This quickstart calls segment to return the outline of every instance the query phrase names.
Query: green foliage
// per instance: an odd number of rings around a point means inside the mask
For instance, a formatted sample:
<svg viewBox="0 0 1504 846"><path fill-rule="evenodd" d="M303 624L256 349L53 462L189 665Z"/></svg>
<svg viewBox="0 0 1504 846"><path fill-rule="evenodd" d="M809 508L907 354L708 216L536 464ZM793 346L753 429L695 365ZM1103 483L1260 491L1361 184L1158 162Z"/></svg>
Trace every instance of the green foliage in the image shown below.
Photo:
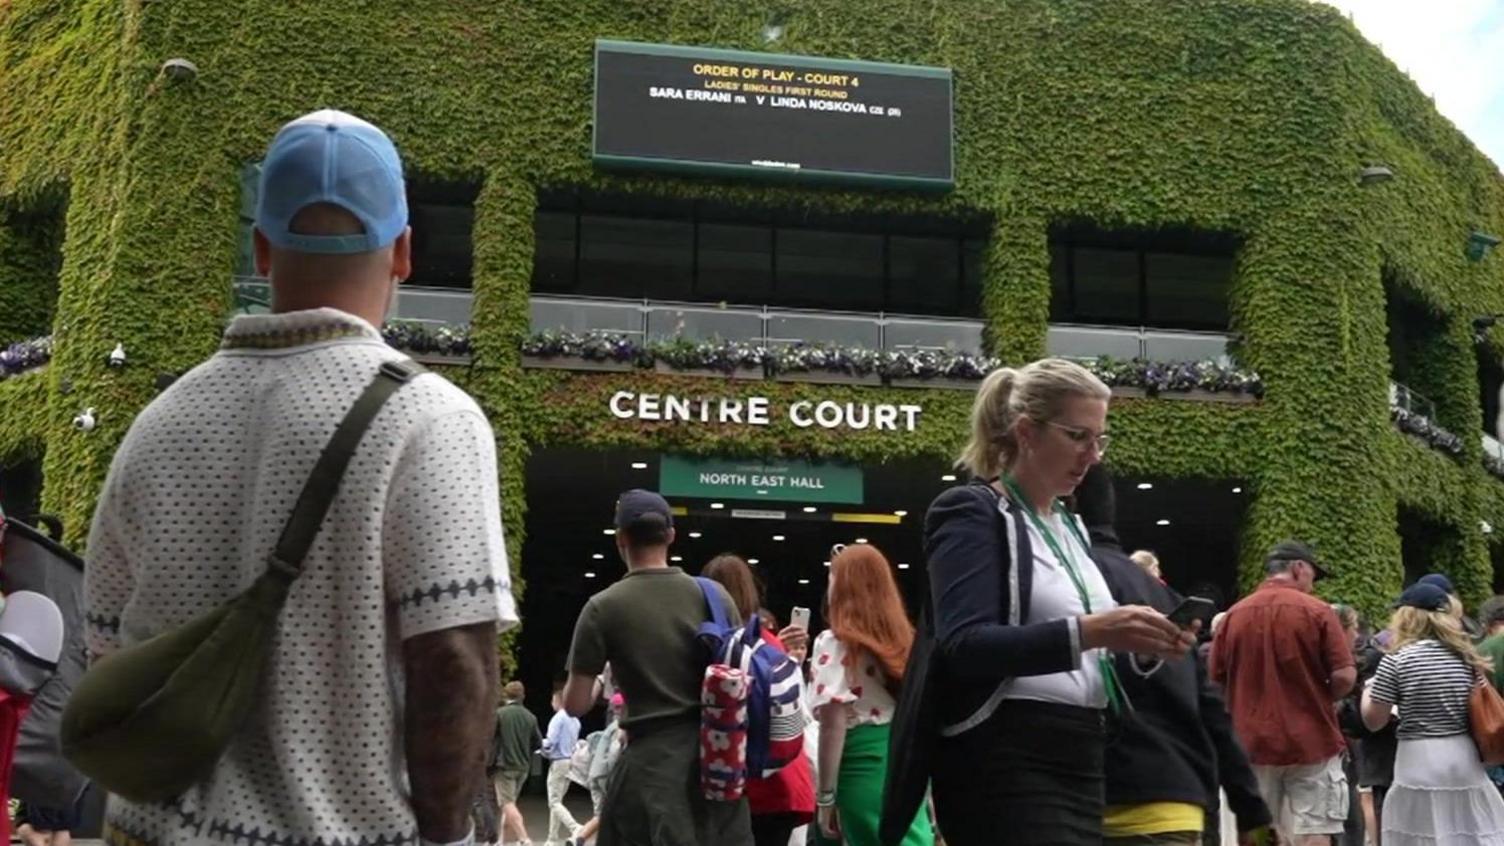
<svg viewBox="0 0 1504 846"><path fill-rule="evenodd" d="M949 66L956 71L957 189L946 197L597 173L589 163L592 40L598 36L758 50L767 6L662 0L444 0L415 14L407 3L12 0L0 14L0 198L20 207L61 184L69 195L56 323L58 355L44 374L6 382L0 402L0 451L46 443L46 505L62 513L77 543L111 453L161 371L178 372L214 349L237 249L238 166L256 157L279 122L320 105L350 109L389 128L416 173L481 182L475 233L475 369L455 373L491 415L497 430L506 523L515 554L523 532L525 457L536 444L622 445L697 453L833 455L870 462L923 454L945 460L966 434L966 394L757 383L775 401L804 396L924 402L924 422L913 436L831 434L776 425L732 432L611 421L603 403L615 388L706 391L708 382L650 374L574 375L520 370L518 348L526 333L536 190L567 185L790 209L955 215L991 221L983 307L991 352L1019 364L1045 352L1051 225L1086 219L1104 227L1190 227L1235 233L1242 241L1231 305L1242 360L1262 375L1267 393L1257 406L1139 399L1116 404L1114 464L1138 474L1244 478L1254 495L1244 536L1244 573L1254 579L1264 548L1284 535L1303 535L1326 551L1338 575L1330 592L1376 613L1400 585L1399 505L1433 516L1456 533L1438 559L1476 600L1491 579L1482 520L1504 527L1504 484L1481 469L1471 316L1504 311L1504 258L1468 263L1461 252L1470 228L1504 233L1504 187L1496 170L1335 10L1304 0L811 0L792 8L777 51ZM1394 431L1386 413L1385 272L1449 322L1426 355L1426 379L1444 426L1469 437L1461 461L1433 453ZM195 82L168 81L157 69L170 56L186 56L201 68ZM1396 170L1393 183L1360 188L1357 169L1379 161ZM85 436L67 424L86 405L101 409L101 428ZM133 364L110 372L103 360L115 343L125 343ZM0 258L0 305L11 295Z"/></svg>

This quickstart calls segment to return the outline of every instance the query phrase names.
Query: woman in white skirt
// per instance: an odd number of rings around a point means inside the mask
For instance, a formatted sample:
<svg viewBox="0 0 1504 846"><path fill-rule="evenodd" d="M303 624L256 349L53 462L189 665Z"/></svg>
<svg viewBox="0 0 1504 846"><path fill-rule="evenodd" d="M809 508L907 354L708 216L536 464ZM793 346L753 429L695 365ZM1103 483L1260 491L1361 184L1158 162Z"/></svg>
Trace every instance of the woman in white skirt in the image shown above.
<svg viewBox="0 0 1504 846"><path fill-rule="evenodd" d="M1504 846L1504 802L1487 776L1469 731L1468 702L1472 690L1491 665L1471 644L1444 590L1419 582L1403 592L1389 627L1394 637L1362 699L1363 720L1371 730L1379 730L1398 714L1398 747L1393 784L1384 801L1382 833L1383 846Z"/></svg>

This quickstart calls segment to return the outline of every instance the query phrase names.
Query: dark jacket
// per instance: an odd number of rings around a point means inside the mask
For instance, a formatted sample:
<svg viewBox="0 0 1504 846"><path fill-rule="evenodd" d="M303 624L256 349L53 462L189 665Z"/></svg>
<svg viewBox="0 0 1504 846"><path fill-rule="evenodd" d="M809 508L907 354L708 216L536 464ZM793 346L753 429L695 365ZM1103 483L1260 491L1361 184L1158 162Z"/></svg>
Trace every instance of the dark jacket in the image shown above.
<svg viewBox="0 0 1504 846"><path fill-rule="evenodd" d="M1259 793L1258 782L1235 735L1225 706L1206 674L1204 665L1194 654L1181 661L1168 661L1146 679L1133 669L1128 655L1116 655L1118 673L1134 709L1105 753L1107 805L1177 802L1199 805L1214 812L1220 806L1219 787L1225 789L1240 830L1246 831L1270 824L1272 815ZM1092 529L1093 557L1119 604L1148 605L1168 615L1182 600L1176 592L1142 570L1123 553L1112 530Z"/></svg>
<svg viewBox="0 0 1504 846"><path fill-rule="evenodd" d="M936 498L926 515L924 543L935 616L936 645L941 669L938 694L942 724L953 732L961 724L980 725L998 704L990 697L1005 680L1020 676L1041 675L1078 669L1080 661L1079 639L1074 622L1063 619L1026 625L1033 579L1032 552L1020 507L982 481L948 489Z"/></svg>

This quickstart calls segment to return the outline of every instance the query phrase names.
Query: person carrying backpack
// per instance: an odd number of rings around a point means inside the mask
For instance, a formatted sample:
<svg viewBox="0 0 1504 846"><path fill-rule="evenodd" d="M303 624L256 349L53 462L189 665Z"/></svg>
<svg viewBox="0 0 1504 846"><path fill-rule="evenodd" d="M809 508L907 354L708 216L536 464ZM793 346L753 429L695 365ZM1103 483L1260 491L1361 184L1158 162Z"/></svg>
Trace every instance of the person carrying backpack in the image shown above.
<svg viewBox="0 0 1504 846"><path fill-rule="evenodd" d="M584 715L599 701L603 684L598 677L609 661L616 686L625 696L626 706L621 726L629 738L607 786L598 846L753 846L747 800L713 801L705 799L698 781L702 685L710 656L697 633L711 617L705 590L726 608L735 607L725 589L716 584L704 585L667 562L674 535L671 507L659 494L639 489L621 494L616 507L616 546L629 571L621 580L590 598L578 618L568 663L570 675L564 691L564 709L574 716Z"/></svg>

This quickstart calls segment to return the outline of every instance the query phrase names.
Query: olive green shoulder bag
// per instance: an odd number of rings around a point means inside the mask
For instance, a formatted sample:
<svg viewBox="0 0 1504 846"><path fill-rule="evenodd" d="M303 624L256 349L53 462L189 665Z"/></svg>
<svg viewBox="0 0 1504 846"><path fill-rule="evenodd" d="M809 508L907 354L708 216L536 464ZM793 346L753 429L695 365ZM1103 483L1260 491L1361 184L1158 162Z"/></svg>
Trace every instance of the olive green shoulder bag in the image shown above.
<svg viewBox="0 0 1504 846"><path fill-rule="evenodd" d="M385 363L339 424L304 485L264 572L250 587L229 602L184 625L108 655L91 666L74 689L63 714L60 733L62 752L75 766L109 792L141 804L172 799L210 774L257 702L257 687L268 660L279 614L337 491L347 466L367 428L389 397L425 369L408 359Z"/></svg>

